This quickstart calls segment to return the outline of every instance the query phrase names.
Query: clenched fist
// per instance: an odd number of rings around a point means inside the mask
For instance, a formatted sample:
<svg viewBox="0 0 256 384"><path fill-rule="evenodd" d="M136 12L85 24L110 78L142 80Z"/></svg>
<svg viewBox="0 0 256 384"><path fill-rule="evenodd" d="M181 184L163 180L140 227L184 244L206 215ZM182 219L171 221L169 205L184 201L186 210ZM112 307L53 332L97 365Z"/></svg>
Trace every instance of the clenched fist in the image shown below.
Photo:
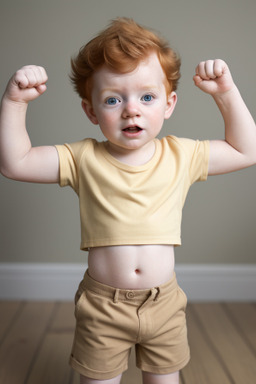
<svg viewBox="0 0 256 384"><path fill-rule="evenodd" d="M193 78L196 86L205 92L213 96L227 92L233 88L234 84L231 74L227 65L223 60L217 59L215 60L209 60L199 63L195 70L196 74Z"/></svg>
<svg viewBox="0 0 256 384"><path fill-rule="evenodd" d="M39 66L29 65L30 66L25 66L20 69L13 75L8 84L5 93L4 97L10 100L15 102L26 103L35 99L45 92L47 88L46 84L48 77L44 68Z"/></svg>

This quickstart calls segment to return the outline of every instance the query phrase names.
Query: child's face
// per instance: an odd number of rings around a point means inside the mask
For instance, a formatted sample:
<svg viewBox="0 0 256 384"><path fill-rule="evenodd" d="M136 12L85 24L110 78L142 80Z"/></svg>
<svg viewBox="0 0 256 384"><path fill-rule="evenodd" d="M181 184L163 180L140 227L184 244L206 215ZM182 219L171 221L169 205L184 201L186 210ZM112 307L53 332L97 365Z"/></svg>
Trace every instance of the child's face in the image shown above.
<svg viewBox="0 0 256 384"><path fill-rule="evenodd" d="M123 74L113 72L106 67L103 67L93 75L92 106L84 100L83 107L90 120L95 124L99 124L104 135L115 149L126 150L131 150L145 148L159 133L162 127L164 120L170 117L174 109L177 97L174 92L167 96L164 82L165 76L156 54L154 53L149 56L145 61L141 62L137 68L132 72Z"/></svg>

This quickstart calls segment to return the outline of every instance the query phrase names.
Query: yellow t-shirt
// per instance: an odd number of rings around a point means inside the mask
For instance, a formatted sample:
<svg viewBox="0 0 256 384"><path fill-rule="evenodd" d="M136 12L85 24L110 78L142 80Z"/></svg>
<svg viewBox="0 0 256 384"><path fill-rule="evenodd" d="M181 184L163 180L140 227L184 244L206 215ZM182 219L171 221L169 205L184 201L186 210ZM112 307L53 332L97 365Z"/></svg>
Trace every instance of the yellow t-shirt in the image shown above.
<svg viewBox="0 0 256 384"><path fill-rule="evenodd" d="M208 175L209 141L198 141L168 136L160 140L155 139L155 153L149 162L140 166L130 166L119 161L110 155L106 148L106 142L98 142L92 138L71 144L56 146L59 154L60 166L60 186L70 185L75 191L79 197L80 205L81 233L81 249L86 250L91 247L121 245L164 244L181 245L181 227L182 209L190 186L196 181L206 180Z"/></svg>

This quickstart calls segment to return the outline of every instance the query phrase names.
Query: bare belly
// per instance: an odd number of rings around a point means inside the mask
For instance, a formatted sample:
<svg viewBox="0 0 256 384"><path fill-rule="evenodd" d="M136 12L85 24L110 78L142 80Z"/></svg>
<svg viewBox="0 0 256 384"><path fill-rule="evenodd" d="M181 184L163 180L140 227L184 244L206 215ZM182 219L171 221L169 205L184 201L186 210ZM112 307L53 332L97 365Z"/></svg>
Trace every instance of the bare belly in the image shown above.
<svg viewBox="0 0 256 384"><path fill-rule="evenodd" d="M96 280L104 284L110 285L114 287L126 289L143 289L155 287L165 283L172 278L174 269L174 247L170 245L138 245L134 246L125 246L103 247L90 248L88 260L89 275Z"/></svg>

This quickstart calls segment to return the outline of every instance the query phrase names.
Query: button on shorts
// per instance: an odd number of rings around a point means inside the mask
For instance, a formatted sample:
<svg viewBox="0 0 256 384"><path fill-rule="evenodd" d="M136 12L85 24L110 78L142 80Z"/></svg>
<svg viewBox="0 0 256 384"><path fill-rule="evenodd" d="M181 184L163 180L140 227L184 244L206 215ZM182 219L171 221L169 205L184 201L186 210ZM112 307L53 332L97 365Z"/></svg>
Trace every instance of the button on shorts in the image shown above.
<svg viewBox="0 0 256 384"><path fill-rule="evenodd" d="M181 369L188 363L190 356L187 335L185 312L187 301L186 295L178 285L175 274L169 282L151 289L137 290L129 290L119 289L102 284L92 279L87 271L78 289L75 299L76 307L75 306L76 327L70 363L73 368L84 376L99 380L106 380L117 376L128 368L128 361L131 349L135 345L137 367L144 371L156 374L169 374Z"/></svg>

